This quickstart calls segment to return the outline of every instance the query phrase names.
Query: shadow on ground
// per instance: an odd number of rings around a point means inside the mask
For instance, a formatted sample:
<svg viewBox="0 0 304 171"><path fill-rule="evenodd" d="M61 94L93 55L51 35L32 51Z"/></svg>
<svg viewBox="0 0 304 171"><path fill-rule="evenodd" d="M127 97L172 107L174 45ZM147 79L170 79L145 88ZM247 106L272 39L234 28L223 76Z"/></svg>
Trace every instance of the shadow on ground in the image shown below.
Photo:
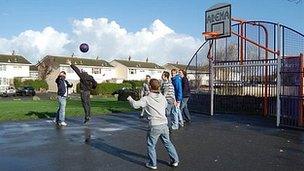
<svg viewBox="0 0 304 171"><path fill-rule="evenodd" d="M144 166L145 164L146 163L142 161L144 160L148 160L148 159L145 155L136 153L131 151L114 146L107 143L106 142L106 141L101 138L92 139L91 136L91 129L87 128L85 128L85 144L89 145L94 148L102 151L109 154L122 159L129 162L136 164L140 166ZM166 165L168 165L169 164L165 161L161 160L157 160L157 162Z"/></svg>
<svg viewBox="0 0 304 171"><path fill-rule="evenodd" d="M41 112L31 111L27 113L26 116L33 116L34 115L41 119L50 118L54 118L56 113L52 112Z"/></svg>

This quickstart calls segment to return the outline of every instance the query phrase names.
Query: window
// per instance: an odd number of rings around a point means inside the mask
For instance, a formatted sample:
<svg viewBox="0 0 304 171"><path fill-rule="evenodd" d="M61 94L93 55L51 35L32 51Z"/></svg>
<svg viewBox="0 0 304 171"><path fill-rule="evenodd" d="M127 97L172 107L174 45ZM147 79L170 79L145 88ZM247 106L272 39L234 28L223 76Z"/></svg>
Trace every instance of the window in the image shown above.
<svg viewBox="0 0 304 171"><path fill-rule="evenodd" d="M0 85L8 85L8 81L7 78L1 78L0 76Z"/></svg>
<svg viewBox="0 0 304 171"><path fill-rule="evenodd" d="M92 68L92 73L95 74L101 74L101 69L99 68Z"/></svg>
<svg viewBox="0 0 304 171"><path fill-rule="evenodd" d="M38 72L30 72L30 77L33 78L38 78Z"/></svg>
<svg viewBox="0 0 304 171"><path fill-rule="evenodd" d="M22 67L23 66L14 65L13 68L16 69L21 69Z"/></svg>
<svg viewBox="0 0 304 171"><path fill-rule="evenodd" d="M6 71L6 65L0 65L0 71Z"/></svg>
<svg viewBox="0 0 304 171"><path fill-rule="evenodd" d="M129 69L129 74L136 74L136 69Z"/></svg>
<svg viewBox="0 0 304 171"><path fill-rule="evenodd" d="M153 70L149 70L149 73L152 75L156 73L157 72Z"/></svg>

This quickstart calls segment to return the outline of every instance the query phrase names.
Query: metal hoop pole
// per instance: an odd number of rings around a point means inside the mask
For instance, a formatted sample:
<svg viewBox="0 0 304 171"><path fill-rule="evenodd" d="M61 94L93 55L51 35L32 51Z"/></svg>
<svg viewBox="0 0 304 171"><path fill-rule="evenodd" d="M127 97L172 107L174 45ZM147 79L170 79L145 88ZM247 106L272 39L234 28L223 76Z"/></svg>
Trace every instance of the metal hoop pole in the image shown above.
<svg viewBox="0 0 304 171"><path fill-rule="evenodd" d="M278 127L280 126L281 110L281 97L280 99L281 93L281 62L282 54L280 53L281 51L282 45L281 30L281 26L278 22L277 27L277 52L278 50L277 57L277 93L276 91L277 97L277 105L276 109L277 117L276 126Z"/></svg>

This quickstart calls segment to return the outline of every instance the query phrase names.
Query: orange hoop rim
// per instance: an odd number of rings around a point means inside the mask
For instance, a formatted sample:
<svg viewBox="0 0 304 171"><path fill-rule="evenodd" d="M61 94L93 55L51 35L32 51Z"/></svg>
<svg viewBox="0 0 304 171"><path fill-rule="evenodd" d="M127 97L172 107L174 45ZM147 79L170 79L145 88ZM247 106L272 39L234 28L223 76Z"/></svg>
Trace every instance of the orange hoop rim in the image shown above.
<svg viewBox="0 0 304 171"><path fill-rule="evenodd" d="M204 37L210 37L208 38L212 37L210 38L215 38L219 36L220 34L217 32L203 32L202 35L206 36Z"/></svg>

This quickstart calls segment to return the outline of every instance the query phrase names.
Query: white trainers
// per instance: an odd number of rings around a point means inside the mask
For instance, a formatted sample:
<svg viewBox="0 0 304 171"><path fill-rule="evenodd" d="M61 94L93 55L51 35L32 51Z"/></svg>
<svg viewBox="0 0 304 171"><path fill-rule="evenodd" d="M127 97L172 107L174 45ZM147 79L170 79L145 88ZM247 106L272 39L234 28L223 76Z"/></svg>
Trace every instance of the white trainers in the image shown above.
<svg viewBox="0 0 304 171"><path fill-rule="evenodd" d="M67 126L67 123L63 122L62 122L58 125L63 126Z"/></svg>
<svg viewBox="0 0 304 171"><path fill-rule="evenodd" d="M179 163L180 162L172 162L170 165L173 167L178 167Z"/></svg>
<svg viewBox="0 0 304 171"><path fill-rule="evenodd" d="M55 124L57 124L57 119L55 118L51 121Z"/></svg>
<svg viewBox="0 0 304 171"><path fill-rule="evenodd" d="M152 166L151 164L147 163L146 162L146 167L153 170L157 170L157 166Z"/></svg>

